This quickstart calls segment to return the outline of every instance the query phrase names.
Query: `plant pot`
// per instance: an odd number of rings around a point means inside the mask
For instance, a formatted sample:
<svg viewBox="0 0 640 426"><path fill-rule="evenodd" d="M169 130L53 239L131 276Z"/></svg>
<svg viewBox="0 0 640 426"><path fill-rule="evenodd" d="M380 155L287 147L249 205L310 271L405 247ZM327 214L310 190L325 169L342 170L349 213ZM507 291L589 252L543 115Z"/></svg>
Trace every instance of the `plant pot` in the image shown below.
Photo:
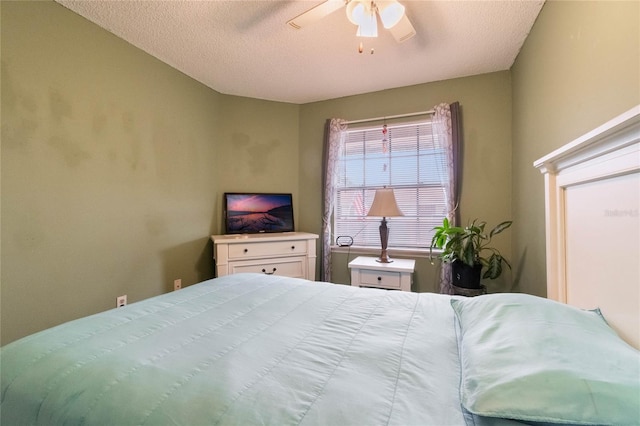
<svg viewBox="0 0 640 426"><path fill-rule="evenodd" d="M455 260L452 264L452 284L457 287L472 289L479 289L483 288L480 282L481 278L482 264L477 264L472 267L459 260Z"/></svg>
<svg viewBox="0 0 640 426"><path fill-rule="evenodd" d="M472 297L482 295L487 293L487 290L485 286L481 286L480 288L466 288L458 287L454 285L452 285L453 293L455 295L459 295L468 297Z"/></svg>

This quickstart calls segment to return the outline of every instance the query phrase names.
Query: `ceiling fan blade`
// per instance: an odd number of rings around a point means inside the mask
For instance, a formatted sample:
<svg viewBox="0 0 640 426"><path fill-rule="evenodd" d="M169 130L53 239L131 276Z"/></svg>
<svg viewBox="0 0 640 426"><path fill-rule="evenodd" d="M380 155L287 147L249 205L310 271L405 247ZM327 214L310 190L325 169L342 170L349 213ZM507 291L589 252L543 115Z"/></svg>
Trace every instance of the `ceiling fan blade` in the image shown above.
<svg viewBox="0 0 640 426"><path fill-rule="evenodd" d="M288 25L296 29L299 29L321 19L345 5L345 0L327 0L322 3L310 9L287 22Z"/></svg>
<svg viewBox="0 0 640 426"><path fill-rule="evenodd" d="M416 32L412 24L408 18L405 13L399 22L393 27L389 29L393 36L397 42L402 42L407 40L413 37L416 33Z"/></svg>

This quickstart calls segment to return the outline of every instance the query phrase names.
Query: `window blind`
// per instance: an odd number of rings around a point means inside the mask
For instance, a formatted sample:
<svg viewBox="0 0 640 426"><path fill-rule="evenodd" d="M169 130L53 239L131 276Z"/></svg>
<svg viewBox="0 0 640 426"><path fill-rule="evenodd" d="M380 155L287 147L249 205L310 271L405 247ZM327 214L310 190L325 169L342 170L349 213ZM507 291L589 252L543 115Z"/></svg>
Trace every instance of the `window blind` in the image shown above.
<svg viewBox="0 0 640 426"><path fill-rule="evenodd" d="M351 236L354 240L354 245L379 247L380 243L379 230L380 218L366 216L375 194L375 189L386 187L393 188L398 205L405 216L387 218L389 229L389 247L423 248L429 247L434 227L441 224L446 212L446 198L445 186L449 181L450 171L446 161L446 154L431 125L431 119L417 122L389 125L384 132L384 127L352 129L348 130L339 156L334 219L335 236Z"/></svg>

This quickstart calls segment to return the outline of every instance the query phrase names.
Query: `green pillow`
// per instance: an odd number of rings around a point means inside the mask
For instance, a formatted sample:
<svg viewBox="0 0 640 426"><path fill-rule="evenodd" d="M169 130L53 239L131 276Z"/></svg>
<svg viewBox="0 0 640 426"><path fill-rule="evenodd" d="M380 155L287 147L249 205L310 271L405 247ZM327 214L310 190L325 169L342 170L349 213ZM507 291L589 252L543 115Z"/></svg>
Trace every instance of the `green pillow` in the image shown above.
<svg viewBox="0 0 640 426"><path fill-rule="evenodd" d="M463 408L476 415L529 421L586 425L599 424L623 425L640 424L640 353L620 339L608 325L598 310L586 311L550 300L525 294L494 294L470 298L451 299L451 304L457 317L460 361L462 374L460 394Z"/></svg>

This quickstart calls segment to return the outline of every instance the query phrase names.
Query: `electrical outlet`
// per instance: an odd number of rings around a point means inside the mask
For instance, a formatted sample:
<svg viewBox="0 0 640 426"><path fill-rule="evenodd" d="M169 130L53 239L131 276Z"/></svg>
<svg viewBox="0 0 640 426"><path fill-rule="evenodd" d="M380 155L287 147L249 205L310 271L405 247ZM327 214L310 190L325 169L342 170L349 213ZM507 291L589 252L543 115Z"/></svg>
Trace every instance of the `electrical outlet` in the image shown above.
<svg viewBox="0 0 640 426"><path fill-rule="evenodd" d="M180 290L182 287L181 279L178 279L174 280L174 291Z"/></svg>
<svg viewBox="0 0 640 426"><path fill-rule="evenodd" d="M126 306L127 302L127 295L123 295L116 298L116 307L118 308Z"/></svg>

